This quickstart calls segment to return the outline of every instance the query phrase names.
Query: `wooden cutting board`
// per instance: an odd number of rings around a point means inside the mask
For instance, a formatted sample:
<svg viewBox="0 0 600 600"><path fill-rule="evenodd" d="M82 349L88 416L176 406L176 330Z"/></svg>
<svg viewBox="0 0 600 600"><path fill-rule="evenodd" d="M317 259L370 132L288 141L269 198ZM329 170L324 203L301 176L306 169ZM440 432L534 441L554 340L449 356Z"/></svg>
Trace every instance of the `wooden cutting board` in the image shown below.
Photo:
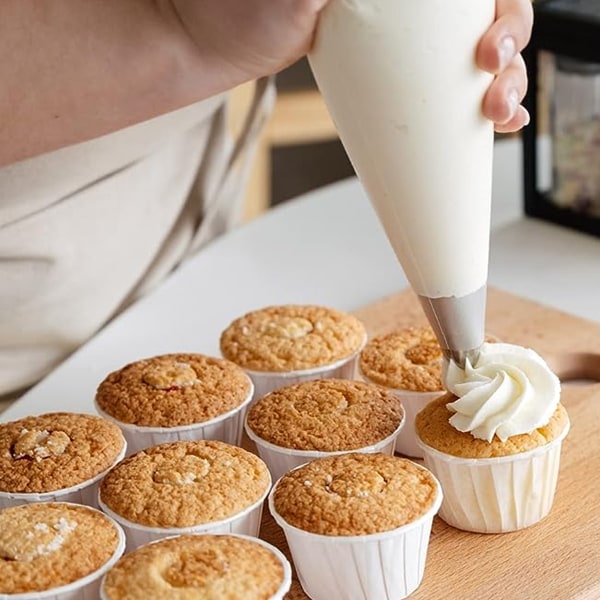
<svg viewBox="0 0 600 600"><path fill-rule="evenodd" d="M548 360L563 382L562 401L570 414L571 430L563 445L559 483L552 512L544 521L526 530L500 535L473 534L452 528L436 517L433 526L424 579L420 587L410 598L416 600L600 600L600 441L600 382L600 341L600 325L590 322L491 288L488 298L487 322L488 332L505 341L532 347ZM366 325L371 336L401 327L427 323L412 291L406 291L359 310L356 314ZM260 536L277 546L290 558L282 530L276 525L265 507ZM295 578L287 600L308 599Z"/></svg>

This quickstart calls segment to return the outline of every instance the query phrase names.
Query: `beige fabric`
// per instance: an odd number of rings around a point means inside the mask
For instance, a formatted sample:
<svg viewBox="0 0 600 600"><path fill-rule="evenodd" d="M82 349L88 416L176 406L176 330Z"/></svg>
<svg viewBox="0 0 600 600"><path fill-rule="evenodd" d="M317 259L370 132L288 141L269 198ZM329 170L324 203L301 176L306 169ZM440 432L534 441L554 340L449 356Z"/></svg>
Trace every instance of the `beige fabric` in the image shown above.
<svg viewBox="0 0 600 600"><path fill-rule="evenodd" d="M122 308L153 287L183 259L218 234L234 226L241 211L241 192L255 137L273 102L273 86L266 80L261 80L244 131L237 142L228 137L226 96L218 96L121 131L0 169L0 397L33 384L95 333Z"/></svg>

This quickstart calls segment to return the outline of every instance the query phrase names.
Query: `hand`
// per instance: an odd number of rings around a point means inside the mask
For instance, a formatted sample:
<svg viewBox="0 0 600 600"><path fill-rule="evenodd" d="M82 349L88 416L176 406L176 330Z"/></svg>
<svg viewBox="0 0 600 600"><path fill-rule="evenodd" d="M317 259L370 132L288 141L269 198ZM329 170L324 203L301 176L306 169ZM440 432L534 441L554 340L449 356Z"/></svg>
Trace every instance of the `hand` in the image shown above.
<svg viewBox="0 0 600 600"><path fill-rule="evenodd" d="M328 0L206 0L202 2L195 0L170 0L167 4L171 6L175 16L195 47L195 51L200 60L218 65L222 78L222 87L226 89L248 80L274 73L291 64L308 52L311 46L319 12Z"/></svg>
<svg viewBox="0 0 600 600"><path fill-rule="evenodd" d="M531 0L496 0L496 20L483 37L478 47L476 59L479 67L496 75L483 101L483 111L486 117L494 121L496 132L512 132L517 131L529 123L529 115L526 109L520 104L527 90L527 77L525 64L520 53L529 41L533 23L533 12Z"/></svg>

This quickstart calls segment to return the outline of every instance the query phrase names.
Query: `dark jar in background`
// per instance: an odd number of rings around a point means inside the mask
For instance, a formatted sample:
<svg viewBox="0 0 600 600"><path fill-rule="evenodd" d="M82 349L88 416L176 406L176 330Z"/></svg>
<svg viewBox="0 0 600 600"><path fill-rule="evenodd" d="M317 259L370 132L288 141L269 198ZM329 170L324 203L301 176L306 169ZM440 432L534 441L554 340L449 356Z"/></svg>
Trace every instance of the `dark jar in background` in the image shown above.
<svg viewBox="0 0 600 600"><path fill-rule="evenodd" d="M522 130L524 199L525 215L546 220L600 237L600 0L534 0L534 21L530 43L523 51L530 83L523 103L531 114L531 124Z"/></svg>
<svg viewBox="0 0 600 600"><path fill-rule="evenodd" d="M550 130L552 149L552 190L550 196L553 202L559 207L592 217L600 217L600 63L591 63L560 55L554 57L554 69L545 69L549 78L547 91L550 95Z"/></svg>

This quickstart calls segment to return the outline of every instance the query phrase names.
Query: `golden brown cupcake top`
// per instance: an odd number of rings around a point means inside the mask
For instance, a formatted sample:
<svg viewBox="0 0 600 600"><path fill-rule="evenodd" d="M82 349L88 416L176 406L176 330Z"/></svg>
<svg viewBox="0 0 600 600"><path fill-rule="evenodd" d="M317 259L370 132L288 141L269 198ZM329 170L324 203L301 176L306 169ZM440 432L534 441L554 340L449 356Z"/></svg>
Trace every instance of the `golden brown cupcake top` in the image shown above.
<svg viewBox="0 0 600 600"><path fill-rule="evenodd" d="M354 316L326 307L310 305L282 305L268 307L251 312L233 321L221 335L220 344L222 355L246 369L262 372L281 372L303 370L325 366L348 357L360 349L366 337L366 332L362 323Z"/></svg>
<svg viewBox="0 0 600 600"><path fill-rule="evenodd" d="M0 593L13 594L48 590L74 582L98 570L110 559L117 549L119 541L118 531L112 521L100 512L81 505L58 503L34 503L3 509L0 513Z"/></svg>
<svg viewBox="0 0 600 600"><path fill-rule="evenodd" d="M96 395L96 402L101 411L124 423L153 427L172 427L206 422L234 409L247 400L252 388L251 380L240 367L226 360L197 354L167 354L137 361L109 374L99 386Z"/></svg>
<svg viewBox="0 0 600 600"><path fill-rule="evenodd" d="M258 400L249 410L247 420L248 427L259 437L278 446L300 450L337 451L356 450L377 443L391 435L401 423L404 413L399 399L391 392L379 386L356 381L327 379L309 381L279 389Z"/></svg>
<svg viewBox="0 0 600 600"><path fill-rule="evenodd" d="M41 493L59 490L80 484L95 477L113 465L124 447L125 441L119 428L106 420L92 415L73 413L47 413L0 424L0 492L25 493Z"/></svg>
<svg viewBox="0 0 600 600"><path fill-rule="evenodd" d="M271 481L268 469L262 460L255 455L239 447L216 441L183 441L158 445L139 452L121 462L105 476L100 487L100 497L103 503L116 514L137 524L154 527L175 528L194 526L221 520L231 517L258 502L270 487Z"/></svg>
<svg viewBox="0 0 600 600"><path fill-rule="evenodd" d="M273 493L274 508L287 523L300 529L317 534L337 536L367 535L391 530L415 521L434 506L438 493L438 485L432 474L426 469L407 459L381 454L352 453L317 459L284 475L279 481Z"/></svg>
<svg viewBox="0 0 600 600"><path fill-rule="evenodd" d="M440 391L444 389L441 379L442 363L442 351L432 329L428 327L412 327L378 336L369 341L361 352L359 362L362 374L371 381L390 388L422 392Z"/></svg>
<svg viewBox="0 0 600 600"><path fill-rule="evenodd" d="M169 598L175 600L222 600L226 598L242 598L246 600L270 600L284 583L284 571L281 561L271 550L259 543L248 539L227 535L183 535L146 545L122 557L107 574L103 587L107 600L145 600L149 598Z"/></svg>
<svg viewBox="0 0 600 600"><path fill-rule="evenodd" d="M502 442L498 437L494 437L491 443L485 440L474 438L469 432L460 432L450 424L449 419L454 413L445 406L457 398L451 394L446 394L430 402L415 418L415 427L418 435L424 443L443 453L465 458L492 458L512 455L528 451L544 445L555 439L562 433L569 422L567 412L563 405L559 404L548 424L535 430L530 433L513 436Z"/></svg>

